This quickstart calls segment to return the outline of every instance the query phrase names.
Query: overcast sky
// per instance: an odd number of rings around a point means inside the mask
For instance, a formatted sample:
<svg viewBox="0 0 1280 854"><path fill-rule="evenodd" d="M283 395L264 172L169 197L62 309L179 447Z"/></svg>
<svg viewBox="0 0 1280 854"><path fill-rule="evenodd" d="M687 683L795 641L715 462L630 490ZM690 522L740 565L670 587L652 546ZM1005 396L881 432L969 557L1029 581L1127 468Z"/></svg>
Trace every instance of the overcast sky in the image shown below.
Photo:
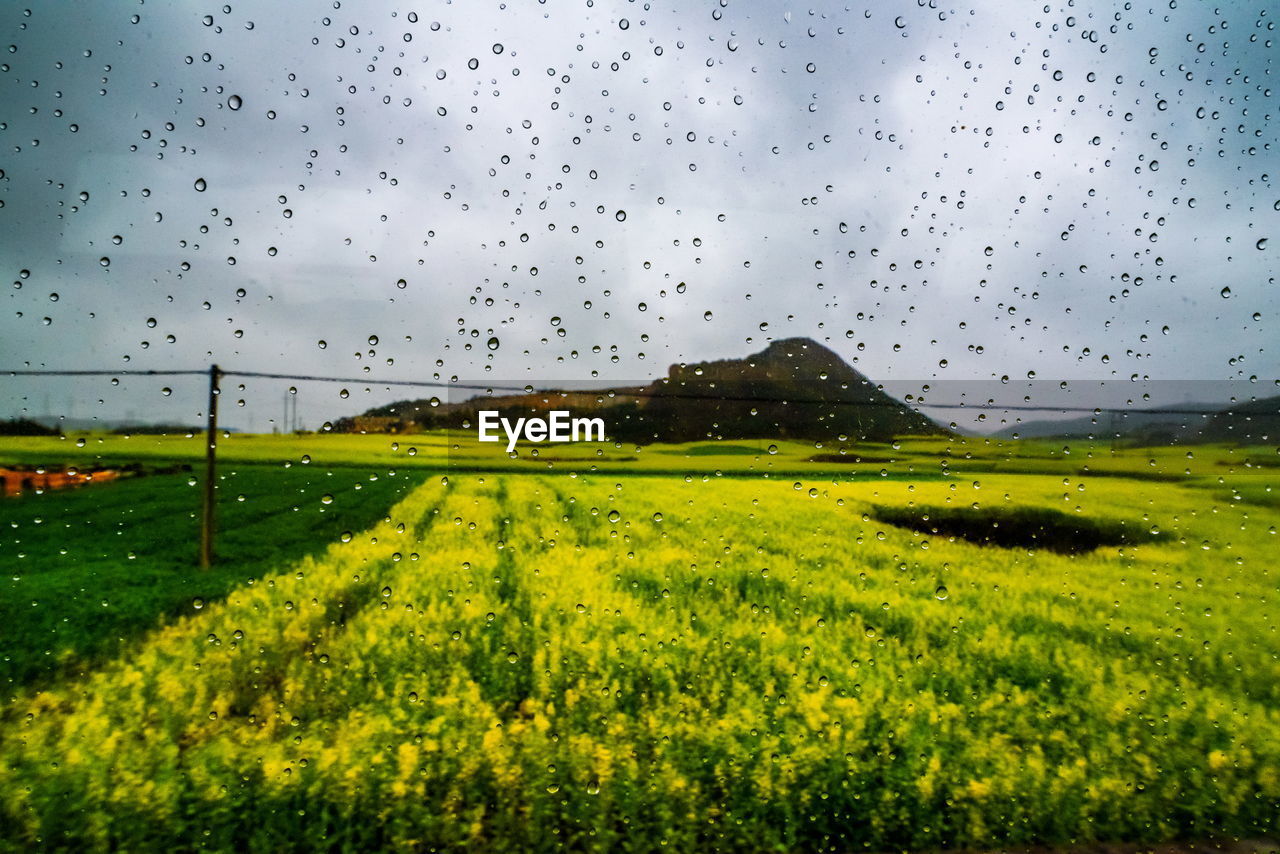
<svg viewBox="0 0 1280 854"><path fill-rule="evenodd" d="M1061 380L1256 381L1259 396L1277 393L1277 227L1276 14L1267 3L1091 3L855 4L538 2L401 4L329 2L7 3L0 7L0 260L11 283L0 316L0 368L161 369L208 367L368 378L362 384L296 384L306 425L416 393L377 385L388 379L530 382L651 379L674 362L747 355L779 337L809 336L829 345L874 381L957 389L956 381ZM199 379L0 380L4 413L198 420L206 405ZM270 430L288 382L228 379L228 424Z"/></svg>

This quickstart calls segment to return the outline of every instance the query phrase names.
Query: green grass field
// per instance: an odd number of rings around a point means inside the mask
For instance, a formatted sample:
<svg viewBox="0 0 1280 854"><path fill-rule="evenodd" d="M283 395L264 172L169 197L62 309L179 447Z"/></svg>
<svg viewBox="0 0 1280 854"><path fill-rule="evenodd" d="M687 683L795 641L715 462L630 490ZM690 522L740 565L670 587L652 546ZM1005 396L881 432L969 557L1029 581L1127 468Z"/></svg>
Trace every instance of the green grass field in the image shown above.
<svg viewBox="0 0 1280 854"><path fill-rule="evenodd" d="M41 683L62 672L80 672L92 662L119 649L120 642L153 627L160 618L182 615L256 578L272 574L307 554L321 552L333 541L378 522L391 504L426 477L423 471L408 471L392 477L385 469L228 464L219 475L218 561L210 572L196 570L201 490L194 472L143 477L73 490L0 500L0 552L5 555L5 578L0 587L0 622L11 628L0 656L0 695L8 695L24 684Z"/></svg>
<svg viewBox="0 0 1280 854"><path fill-rule="evenodd" d="M448 436L234 437L223 442L223 564L206 576L191 568L199 488L158 477L0 502L7 573L3 615L10 680L0 722L0 843L12 849L433 850L903 850L1273 837L1280 833L1280 661L1274 606L1278 591L1275 449L1214 447L1140 449L932 439L843 449L795 443L628 447L560 447L530 459L450 453ZM177 438L6 440L0 461L196 460L200 441Z"/></svg>

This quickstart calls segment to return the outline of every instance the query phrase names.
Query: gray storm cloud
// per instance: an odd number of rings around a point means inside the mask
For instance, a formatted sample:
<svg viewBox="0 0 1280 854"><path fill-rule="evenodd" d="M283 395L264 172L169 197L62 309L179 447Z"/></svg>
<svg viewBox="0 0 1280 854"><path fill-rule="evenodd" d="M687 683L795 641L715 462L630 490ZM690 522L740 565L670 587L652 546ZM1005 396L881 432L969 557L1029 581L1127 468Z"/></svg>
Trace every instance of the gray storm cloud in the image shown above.
<svg viewBox="0 0 1280 854"><path fill-rule="evenodd" d="M91 4L52 3L4 9L0 255L12 283L0 321L0 368L232 368L366 378L358 387L306 386L304 416L311 424L406 395L377 385L389 379L635 380L663 373L670 362L744 355L776 337L806 335L825 341L872 378L901 384L1014 379L1262 380L1267 394L1280 369L1272 343L1279 300L1274 284L1276 126L1271 118L1273 17L1262 4L1215 11L1199 4L1045 6L994 2L941 11L927 5L559 3L532 4ZM60 407L113 419L128 411L192 420L201 408L199 389L143 382L7 380L8 415ZM284 383L246 382L241 424L267 430Z"/></svg>

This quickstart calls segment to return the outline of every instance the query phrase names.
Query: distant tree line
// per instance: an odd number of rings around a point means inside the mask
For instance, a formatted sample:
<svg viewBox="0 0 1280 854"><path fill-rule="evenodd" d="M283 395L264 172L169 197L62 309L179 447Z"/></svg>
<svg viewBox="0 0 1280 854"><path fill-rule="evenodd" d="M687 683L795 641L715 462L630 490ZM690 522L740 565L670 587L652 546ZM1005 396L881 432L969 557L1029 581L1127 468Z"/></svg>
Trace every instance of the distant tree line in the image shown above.
<svg viewBox="0 0 1280 854"><path fill-rule="evenodd" d="M0 436L58 436L63 434L60 428L50 427L27 418L17 418L0 421Z"/></svg>

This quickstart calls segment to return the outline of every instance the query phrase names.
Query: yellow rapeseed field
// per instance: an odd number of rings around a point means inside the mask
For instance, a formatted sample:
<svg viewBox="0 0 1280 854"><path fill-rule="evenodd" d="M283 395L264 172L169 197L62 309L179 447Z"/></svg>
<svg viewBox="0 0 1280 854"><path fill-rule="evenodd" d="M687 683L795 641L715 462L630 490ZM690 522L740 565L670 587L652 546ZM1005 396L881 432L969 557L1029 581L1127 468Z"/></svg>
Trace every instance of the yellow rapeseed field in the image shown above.
<svg viewBox="0 0 1280 854"><path fill-rule="evenodd" d="M1272 834L1280 809L1280 641L1276 632L1276 511L1217 499L1204 490L1114 478L1079 479L1013 474L936 481L835 483L751 478L456 474L432 479L391 510L385 522L160 628L90 675L20 695L5 708L0 740L0 803L10 845L57 849L359 850L374 847L495 850L885 850ZM876 521L876 506L1037 507L1131 526L1132 541L1079 554L973 543Z"/></svg>

